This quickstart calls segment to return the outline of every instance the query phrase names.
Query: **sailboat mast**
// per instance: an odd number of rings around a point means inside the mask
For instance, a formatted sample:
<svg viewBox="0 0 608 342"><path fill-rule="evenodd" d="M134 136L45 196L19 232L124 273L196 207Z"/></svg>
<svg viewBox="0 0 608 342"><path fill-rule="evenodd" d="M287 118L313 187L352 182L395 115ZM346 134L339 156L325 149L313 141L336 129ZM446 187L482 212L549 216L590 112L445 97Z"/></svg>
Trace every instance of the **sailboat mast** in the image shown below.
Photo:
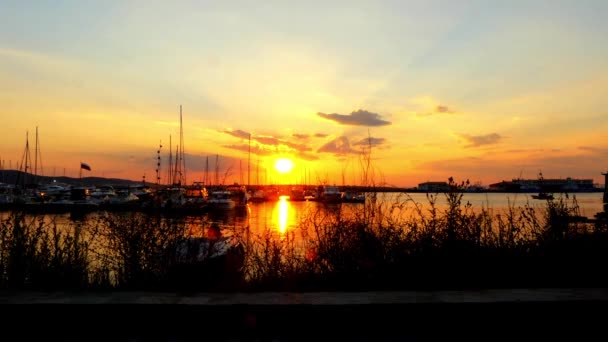
<svg viewBox="0 0 608 342"><path fill-rule="evenodd" d="M181 174L184 176L180 176L180 183L181 183L183 179L183 185L186 185L186 169L185 152L184 139L182 121L182 105L180 105L180 149L181 153L180 154L181 164L183 164L179 167L181 168Z"/></svg>
<svg viewBox="0 0 608 342"><path fill-rule="evenodd" d="M205 179L204 183L205 185L209 186L209 163L208 156L206 156L205 171Z"/></svg>
<svg viewBox="0 0 608 342"><path fill-rule="evenodd" d="M44 176L43 166L41 150L40 144L38 136L38 130L36 127L36 138L38 149L39 168L39 174L40 176Z"/></svg>
<svg viewBox="0 0 608 342"><path fill-rule="evenodd" d="M162 147L162 140L160 140L159 144L159 148L157 151L157 160L156 177L156 181L157 187L159 186L161 182L161 178L160 174L161 170L161 157L160 155Z"/></svg>
<svg viewBox="0 0 608 342"><path fill-rule="evenodd" d="M37 176L37 169L38 151L38 128L36 125L36 132L35 149L35 153L34 172L34 180L36 180Z"/></svg>
<svg viewBox="0 0 608 342"><path fill-rule="evenodd" d="M29 150L29 133L30 132L26 131L26 144L20 167L19 168L20 172L23 168L24 172L23 177L23 183L22 185L24 189L26 187L27 181L28 167L31 162ZM17 183L19 183L19 179L20 177L18 175L17 179Z"/></svg>
<svg viewBox="0 0 608 342"><path fill-rule="evenodd" d="M173 181L172 179L173 175L172 164L172 139L171 134L169 140L170 140L169 145L169 158L168 169L167 184L170 185L171 185Z"/></svg>
<svg viewBox="0 0 608 342"><path fill-rule="evenodd" d="M219 165L218 163L219 155L216 154L215 171L215 184L218 185L219 185Z"/></svg>
<svg viewBox="0 0 608 342"><path fill-rule="evenodd" d="M172 183L173 185L177 183L178 179L178 172L180 176L181 177L181 172L179 171L179 167L180 165L178 155L180 147L178 146L176 146L176 153L175 166L174 170L175 172ZM181 179L180 177L180 181Z"/></svg>
<svg viewBox="0 0 608 342"><path fill-rule="evenodd" d="M248 157L248 184L247 182L248 188L250 185L250 173L251 155L251 133L249 133L249 140Z"/></svg>

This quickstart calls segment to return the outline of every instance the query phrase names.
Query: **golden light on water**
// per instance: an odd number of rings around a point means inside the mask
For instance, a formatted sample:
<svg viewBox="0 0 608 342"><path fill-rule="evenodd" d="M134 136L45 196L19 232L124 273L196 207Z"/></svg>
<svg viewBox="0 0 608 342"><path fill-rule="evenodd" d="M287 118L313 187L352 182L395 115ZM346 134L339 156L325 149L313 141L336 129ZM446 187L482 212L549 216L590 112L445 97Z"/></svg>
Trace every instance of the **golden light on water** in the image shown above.
<svg viewBox="0 0 608 342"><path fill-rule="evenodd" d="M277 225L281 234L283 234L286 232L288 225L288 220L290 211L289 208L289 204L287 200L288 196L280 196L280 199L277 205L278 207L278 216Z"/></svg>

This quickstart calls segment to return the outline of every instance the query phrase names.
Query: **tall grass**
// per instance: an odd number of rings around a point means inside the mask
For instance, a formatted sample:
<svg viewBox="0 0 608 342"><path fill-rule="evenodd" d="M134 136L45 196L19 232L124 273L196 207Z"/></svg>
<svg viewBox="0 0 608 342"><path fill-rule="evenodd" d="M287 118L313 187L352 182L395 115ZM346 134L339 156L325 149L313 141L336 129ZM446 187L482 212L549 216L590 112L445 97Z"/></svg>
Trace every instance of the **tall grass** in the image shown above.
<svg viewBox="0 0 608 342"><path fill-rule="evenodd" d="M605 285L600 271L608 254L606 228L582 221L576 199L560 198L548 201L545 209L540 212L528 203L522 207L509 206L506 212L494 213L488 208L475 209L471 204L463 201L469 182L456 183L453 179L449 179L450 190L444 194L427 194L427 203L417 203L406 193L390 201L378 201L375 193L362 210L347 217L338 209L322 209L310 215L305 225L311 230L312 239L307 239L299 254L289 249L288 241L264 238L261 247L248 250L257 261L255 278L257 288L275 288L280 284L288 289L415 289L536 286ZM445 196L447 207L441 210L437 204L438 196Z"/></svg>
<svg viewBox="0 0 608 342"><path fill-rule="evenodd" d="M269 230L256 236L248 228L224 230L238 246L230 258L211 258L214 252L214 243L202 245L201 241L209 237L206 230L212 223L205 220L187 225L184 219L138 213L106 214L85 221L62 225L52 218L33 218L16 212L0 223L0 286L5 289L116 289L214 291L311 290L422 289L557 286L606 286L602 273L608 256L608 234L605 224L593 224L582 221L576 197L552 200L540 211L529 204L519 207L510 204L506 211L494 213L489 207L475 208L463 198L469 184L449 179L450 191L443 194L427 194L427 203L418 203L405 192L387 201L372 193L361 210L347 213L342 206L319 207L305 216L298 229L281 236ZM436 204L442 196L446 206ZM243 268L238 267L241 256L244 261Z"/></svg>
<svg viewBox="0 0 608 342"><path fill-rule="evenodd" d="M40 218L28 218L24 213L15 213L0 222L0 287L6 289L77 289L85 287L89 284L89 246L82 233L81 225L75 225L67 229L59 227L56 221L47 222Z"/></svg>

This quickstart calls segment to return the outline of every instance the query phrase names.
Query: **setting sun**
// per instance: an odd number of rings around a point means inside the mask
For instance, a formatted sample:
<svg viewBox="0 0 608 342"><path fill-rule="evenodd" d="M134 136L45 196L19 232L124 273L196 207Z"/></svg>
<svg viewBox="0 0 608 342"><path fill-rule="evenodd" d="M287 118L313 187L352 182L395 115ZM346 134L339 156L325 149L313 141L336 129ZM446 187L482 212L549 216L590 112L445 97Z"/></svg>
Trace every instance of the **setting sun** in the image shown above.
<svg viewBox="0 0 608 342"><path fill-rule="evenodd" d="M275 165L274 165L276 170L280 173L286 173L290 172L293 167L293 162L289 159L285 158L281 158L276 160Z"/></svg>

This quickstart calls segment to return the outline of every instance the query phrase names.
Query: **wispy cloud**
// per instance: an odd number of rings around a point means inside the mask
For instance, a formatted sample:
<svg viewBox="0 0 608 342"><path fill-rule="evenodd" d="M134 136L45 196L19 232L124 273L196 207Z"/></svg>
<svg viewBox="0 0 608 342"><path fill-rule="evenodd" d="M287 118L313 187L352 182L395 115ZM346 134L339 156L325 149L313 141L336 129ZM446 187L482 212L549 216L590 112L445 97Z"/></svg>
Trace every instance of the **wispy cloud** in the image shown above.
<svg viewBox="0 0 608 342"><path fill-rule="evenodd" d="M280 138L269 136L256 136L251 139L254 141L264 145L274 146L276 148L283 146L292 149L299 151L311 151L312 149L311 147L305 144L298 143L294 143Z"/></svg>
<svg viewBox="0 0 608 342"><path fill-rule="evenodd" d="M491 134L479 135L459 134L458 136L463 139L468 143L465 147L469 148L470 147L478 147L487 145L491 145L499 143L503 138L502 136L496 133L489 133Z"/></svg>
<svg viewBox="0 0 608 342"><path fill-rule="evenodd" d="M438 105L437 107L436 105L435 112L438 113L445 113L449 114L456 113L447 106L443 105Z"/></svg>
<svg viewBox="0 0 608 342"><path fill-rule="evenodd" d="M601 148L589 146L579 146L578 149L580 150L587 151L593 153L604 154L608 154L608 148Z"/></svg>
<svg viewBox="0 0 608 342"><path fill-rule="evenodd" d="M250 146L247 144L234 144L230 145L223 145L223 147L231 149L246 152L252 151L250 153L261 156L266 156L271 155L276 152L275 151L274 149L269 149L259 145L254 145Z"/></svg>
<svg viewBox="0 0 608 342"><path fill-rule="evenodd" d="M282 142L282 144L289 147L299 151L312 151L312 148L309 146L304 144L300 144L288 142Z"/></svg>
<svg viewBox="0 0 608 342"><path fill-rule="evenodd" d="M381 145L385 143L386 139L384 138L378 138L370 137L368 138L364 138L358 141L353 143L353 146L369 146L371 145L373 147Z"/></svg>
<svg viewBox="0 0 608 342"><path fill-rule="evenodd" d="M359 151L352 149L349 142L348 137L342 136L337 138L330 141L319 148L316 152L323 153L331 153L341 155L353 153L359 153Z"/></svg>
<svg viewBox="0 0 608 342"><path fill-rule="evenodd" d="M415 115L419 117L424 117L431 116L437 114L455 114L456 112L449 107L445 105L438 105L433 108L433 110L425 112L415 112Z"/></svg>
<svg viewBox="0 0 608 342"><path fill-rule="evenodd" d="M297 139L306 139L310 137L310 135L308 134L301 134L295 133L291 135L293 136L293 137Z"/></svg>
<svg viewBox="0 0 608 342"><path fill-rule="evenodd" d="M391 122L382 119L381 115L379 114L360 109L360 110L352 112L353 113L347 115L334 113L330 114L321 113L320 111L317 115L323 118L334 121L340 124L346 125L365 126L379 126L390 125Z"/></svg>
<svg viewBox="0 0 608 342"><path fill-rule="evenodd" d="M301 159L311 161L317 160L321 159L315 154L304 152L300 152L296 154L297 157Z"/></svg>
<svg viewBox="0 0 608 342"><path fill-rule="evenodd" d="M279 151L297 153L312 151L312 147L306 144L298 142L292 142L286 139L268 135L257 135L251 137L252 144L251 148L251 152L258 155L268 155ZM250 137L250 133L240 130L226 130L221 132L242 139L247 139ZM249 144L245 145L225 145L224 147L238 150L249 151ZM298 139L302 138L300 135Z"/></svg>
<svg viewBox="0 0 608 342"><path fill-rule="evenodd" d="M508 153L537 153L544 152L544 149L509 149L504 152Z"/></svg>
<svg viewBox="0 0 608 342"><path fill-rule="evenodd" d="M30 64L39 67L51 70L61 69L63 72L69 69L73 69L73 61L68 61L54 56L32 51L4 47L0 47L0 59L5 58L9 58Z"/></svg>
<svg viewBox="0 0 608 342"><path fill-rule="evenodd" d="M250 133L244 131L239 129L240 130L226 130L222 131L222 132L238 138L244 139L248 139L250 137Z"/></svg>
<svg viewBox="0 0 608 342"><path fill-rule="evenodd" d="M314 136L317 138L324 138L328 136L328 134L320 133L316 133Z"/></svg>
<svg viewBox="0 0 608 342"><path fill-rule="evenodd" d="M270 145L251 145L251 153L258 156L271 156L277 154L277 147ZM291 153L295 156L301 159L311 161L320 159L316 154L307 153L312 149L308 148L305 150L293 150L288 152ZM226 148L244 152L249 152L250 145L246 144L234 144L230 145L223 145L224 148Z"/></svg>

